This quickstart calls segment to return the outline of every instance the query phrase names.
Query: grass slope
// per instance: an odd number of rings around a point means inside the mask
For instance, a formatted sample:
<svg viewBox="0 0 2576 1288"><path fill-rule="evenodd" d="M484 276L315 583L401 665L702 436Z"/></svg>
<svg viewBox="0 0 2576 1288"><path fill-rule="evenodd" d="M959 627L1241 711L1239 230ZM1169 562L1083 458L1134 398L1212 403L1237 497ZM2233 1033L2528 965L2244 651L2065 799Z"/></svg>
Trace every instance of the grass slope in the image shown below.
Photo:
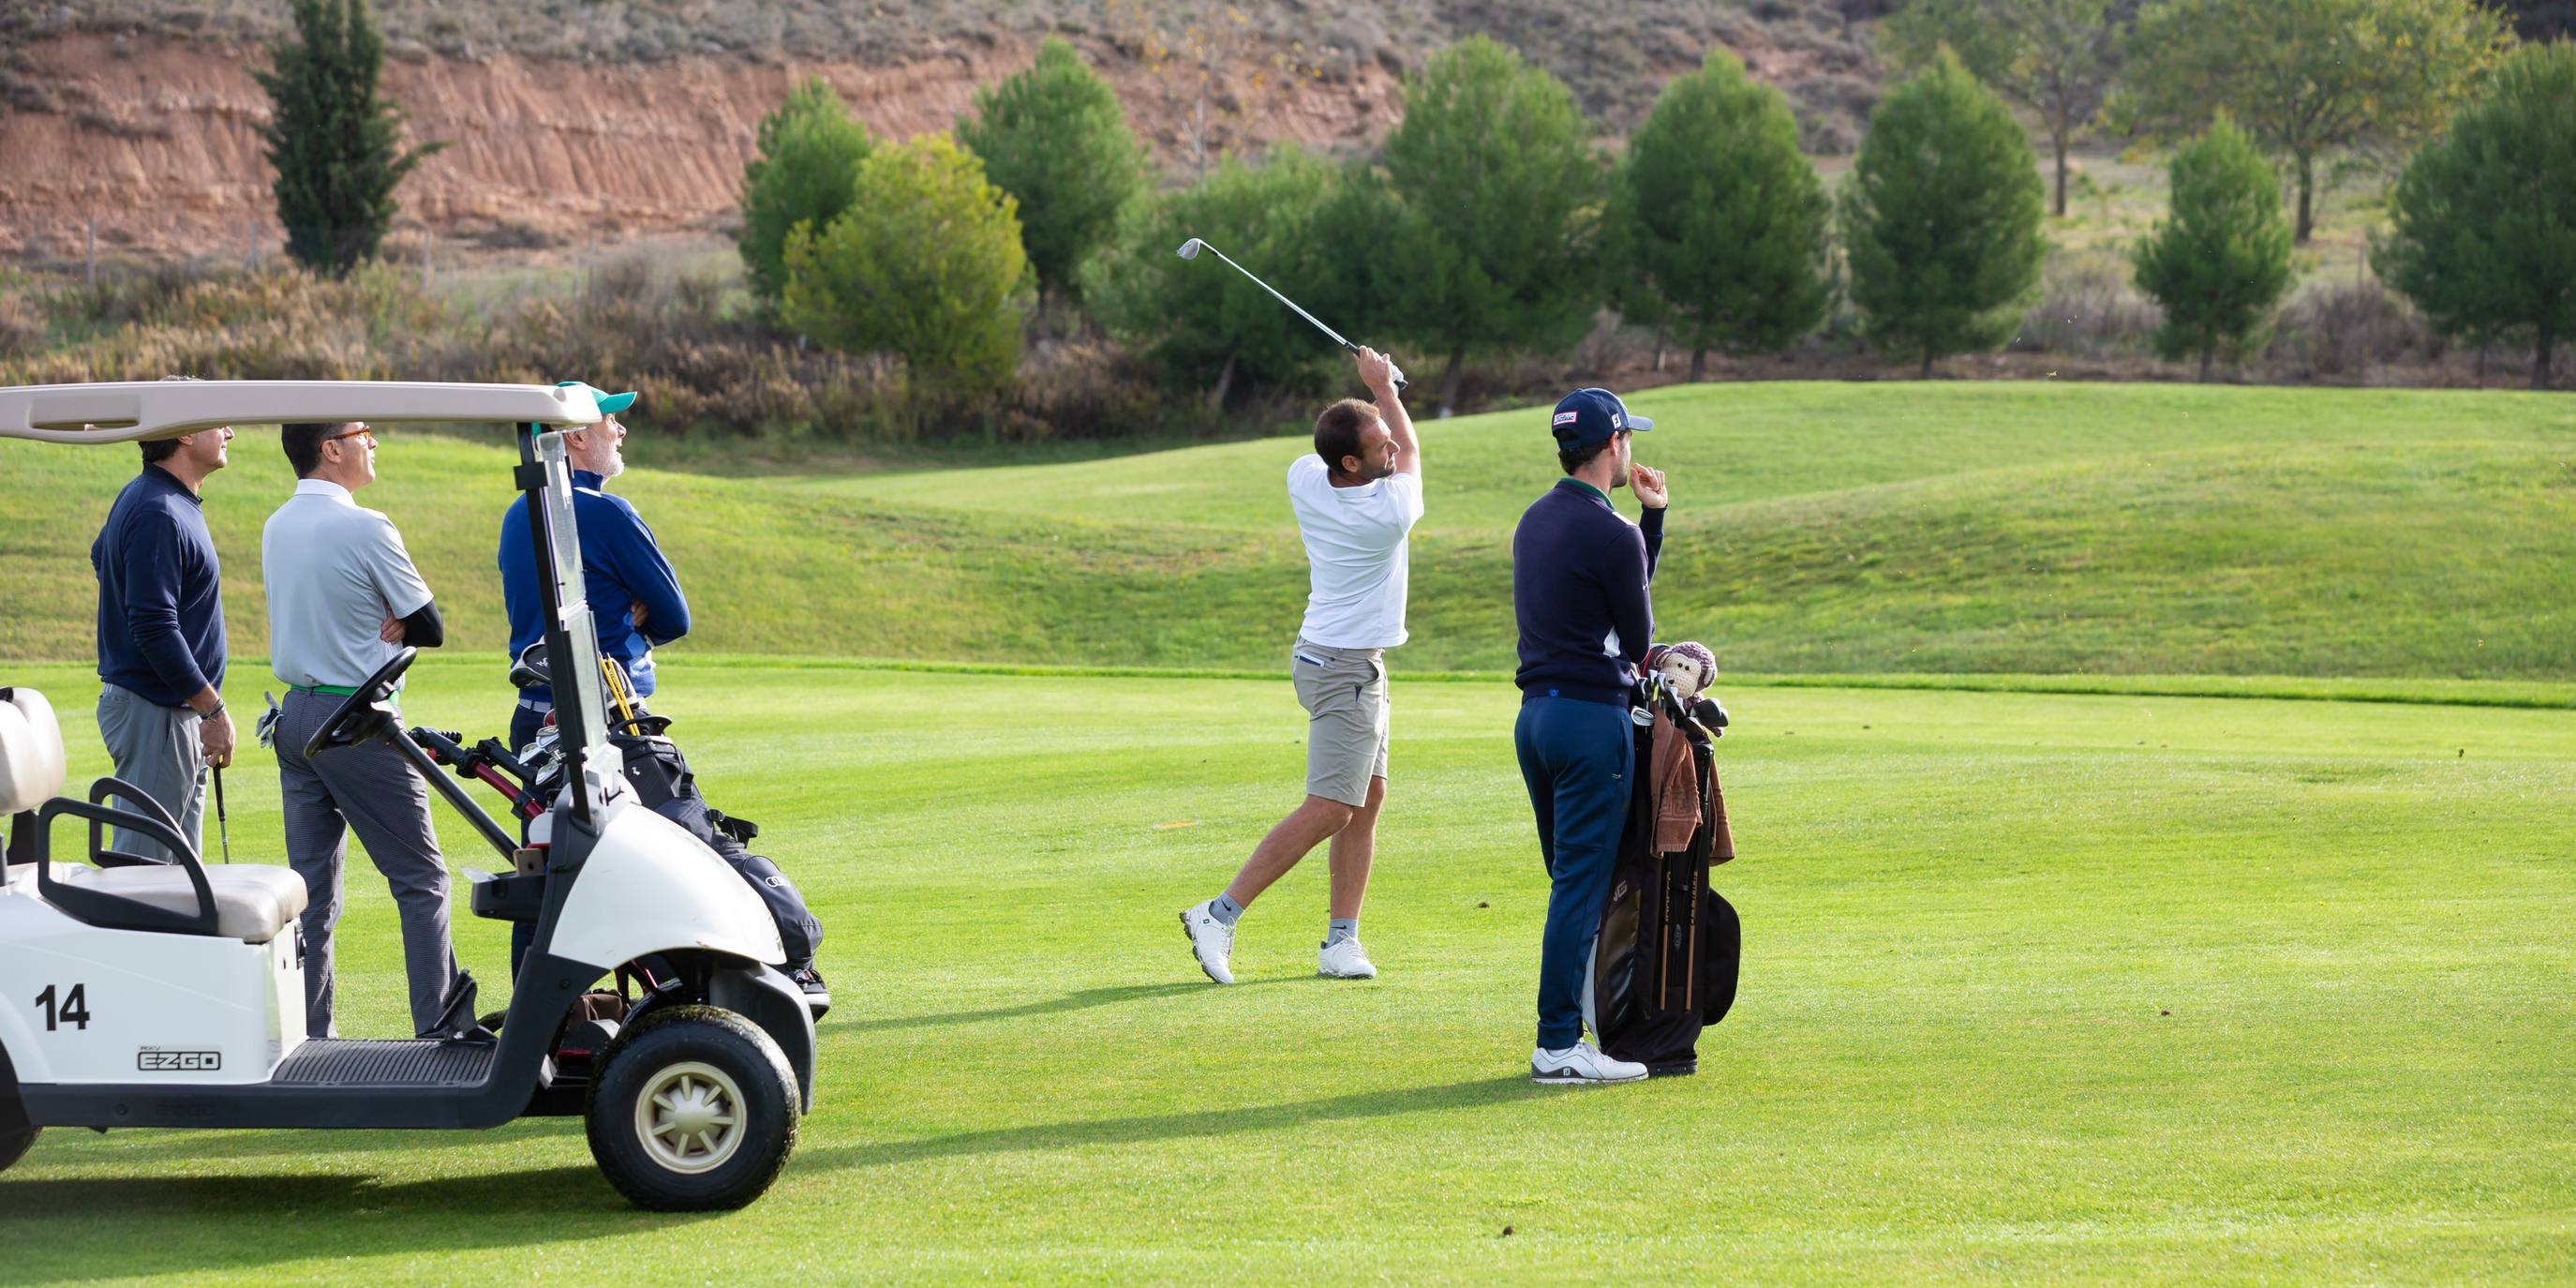
<svg viewBox="0 0 2576 1288"><path fill-rule="evenodd" d="M1385 977L1345 986L1310 977L1324 898L1320 861L1294 873L1246 918L1233 991L1198 982L1170 914L1215 887L1294 795L1302 764L1296 708L1279 682L944 675L812 666L706 665L674 656L664 699L713 799L748 816L822 911L839 1008L825 1024L819 1106L779 1187L744 1213L681 1218L628 1211L595 1174L576 1125L529 1122L489 1133L48 1133L0 1183L0 1283L164 1277L282 1284L575 1278L593 1282L1600 1282L1607 1272L1671 1282L2567 1282L2576 1272L2576 1128L2564 1055L2576 1041L2563 921L2576 885L2563 845L2576 738L2563 712L2343 703L1739 687L1721 764L1745 857L1718 875L1746 922L1745 992L1690 1079L1582 1093L1533 1088L1522 1079L1543 888L1507 738L1513 696L1503 684L1398 684L1392 799L1365 930ZM350 875L341 989L353 1034L393 1033L403 1012L391 901L362 863ZM503 701L488 666L449 658L424 665L406 703L417 720L496 730ZM230 783L236 853L276 854L275 782L255 752ZM0 680L49 688L70 714L77 774L102 769L78 667L10 665ZM459 918L461 955L490 982L505 952L497 924Z"/></svg>
<svg viewBox="0 0 2576 1288"><path fill-rule="evenodd" d="M1810 672L2052 672L2576 678L2576 405L2540 394L2129 386L1759 384L1656 390L1637 401L1659 424L1640 455L1672 470L1677 502L1657 591L1662 636L1707 640L1730 668ZM1301 615L1306 571L1279 480L1303 440L1274 438L1087 461L880 473L721 477L637 469L621 480L674 556L699 613L689 650L1097 664L1276 667ZM1538 412L1525 409L1425 426L1430 512L1415 540L1409 668L1496 669L1512 664L1508 541L1517 513L1554 475ZM89 652L93 593L85 552L131 456L0 442L0 657L76 658ZM395 515L467 646L496 653L502 630L492 560L498 514L510 497L500 448L419 435L395 437L367 503ZM209 489L238 654L265 649L256 532L287 484L271 440L256 431Z"/></svg>

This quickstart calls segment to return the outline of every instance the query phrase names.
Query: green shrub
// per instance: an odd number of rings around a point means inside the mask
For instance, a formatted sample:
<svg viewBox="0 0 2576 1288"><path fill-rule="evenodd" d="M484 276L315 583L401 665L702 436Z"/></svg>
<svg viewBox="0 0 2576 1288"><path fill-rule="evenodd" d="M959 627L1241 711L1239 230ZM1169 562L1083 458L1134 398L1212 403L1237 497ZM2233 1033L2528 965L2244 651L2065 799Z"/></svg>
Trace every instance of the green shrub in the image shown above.
<svg viewBox="0 0 2576 1288"><path fill-rule="evenodd" d="M2283 215L2279 181L2250 137L2222 115L2201 138L2178 153L2171 162L2171 216L2134 252L2138 285L2164 308L2165 323L2156 333L2156 349L2168 362L2196 354L2201 381L2208 380L2214 356L2223 351L2239 357L2262 348L2260 336L2292 276L2291 231Z"/></svg>
<svg viewBox="0 0 2576 1288"><path fill-rule="evenodd" d="M2459 114L2447 132L2412 157L2391 196L2392 232L2372 258L2383 278L2410 297L2439 333L2481 345L2499 339L2523 339L2533 347L2532 389L2550 388L2553 350L2559 341L2576 337L2576 46L2563 41L2519 50L2498 70L2483 98Z"/></svg>
<svg viewBox="0 0 2576 1288"><path fill-rule="evenodd" d="M757 154L745 167L741 199L743 226L736 239L754 295L773 307L782 299L786 281L784 254L789 235L799 224L822 229L850 205L859 167L875 148L874 140L830 86L816 77L801 84L756 127Z"/></svg>
<svg viewBox="0 0 2576 1288"><path fill-rule="evenodd" d="M1049 294L1072 287L1076 270L1111 234L1121 211L1144 188L1147 176L1146 154L1129 128L1114 92L1063 39L1051 38L1042 43L1032 68L977 92L975 117L959 117L955 137L982 160L988 180L1017 200L1027 256L1038 280L1041 321Z"/></svg>
<svg viewBox="0 0 2576 1288"><path fill-rule="evenodd" d="M1876 347L1891 354L1919 356L1925 377L1940 356L1995 348L2014 332L2019 304L2036 288L2047 246L2042 230L2045 195L2027 136L2009 110L1947 53L1927 71L1897 87L1877 109L1840 199L1853 302L1860 312L1863 333Z"/></svg>
<svg viewBox="0 0 2576 1288"><path fill-rule="evenodd" d="M1019 355L1021 310L1017 296L1028 267L1013 199L987 182L977 159L943 134L874 151L859 167L853 204L819 232L804 224L790 230L786 250L787 279L781 312L790 325L837 349L898 354L909 366L914 396L926 407L953 407L981 401L1007 387Z"/></svg>
<svg viewBox="0 0 2576 1288"><path fill-rule="evenodd" d="M1826 275L1831 207L1812 166L1797 149L1797 125L1779 91L1750 81L1736 57L1721 48L1710 53L1701 71L1674 78L1632 143L1617 180L1613 219L1627 281L1660 299L1663 309L1649 309L1650 319L1666 321L1693 355L1689 379L1702 380L1710 346L1740 353L1782 350L1821 322L1829 301Z"/></svg>

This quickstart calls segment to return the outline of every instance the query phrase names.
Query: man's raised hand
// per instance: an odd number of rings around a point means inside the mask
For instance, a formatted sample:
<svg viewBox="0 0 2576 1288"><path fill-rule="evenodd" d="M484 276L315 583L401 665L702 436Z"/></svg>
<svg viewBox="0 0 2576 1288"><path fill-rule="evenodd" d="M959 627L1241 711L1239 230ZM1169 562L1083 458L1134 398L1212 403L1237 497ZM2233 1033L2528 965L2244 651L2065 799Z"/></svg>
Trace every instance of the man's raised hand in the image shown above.
<svg viewBox="0 0 2576 1288"><path fill-rule="evenodd" d="M1630 487L1643 506L1648 509L1661 509L1666 507L1669 499L1663 472L1647 466L1631 463Z"/></svg>

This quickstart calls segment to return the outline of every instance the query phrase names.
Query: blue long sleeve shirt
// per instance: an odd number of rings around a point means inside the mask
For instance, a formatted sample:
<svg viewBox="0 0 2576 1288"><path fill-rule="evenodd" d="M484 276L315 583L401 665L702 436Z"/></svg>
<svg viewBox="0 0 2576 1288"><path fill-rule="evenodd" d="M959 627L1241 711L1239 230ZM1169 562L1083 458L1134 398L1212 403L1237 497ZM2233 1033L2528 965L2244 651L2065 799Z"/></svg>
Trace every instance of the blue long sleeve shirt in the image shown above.
<svg viewBox="0 0 2576 1288"><path fill-rule="evenodd" d="M103 680L164 706L180 706L209 686L221 688L227 656L227 639L221 599L221 566L203 514L202 499L164 469L148 464L119 494L90 553L99 588L96 626L98 673Z"/></svg>
<svg viewBox="0 0 2576 1288"><path fill-rule="evenodd" d="M585 579L585 593L595 621L602 652L619 663L638 697L655 692L655 671L650 649L682 638L692 627L688 605L673 568L631 502L603 491L604 478L590 471L573 471L573 509ZM543 636L545 617L523 496L512 501L502 519L498 561L511 633L510 654L513 658ZM646 610L644 627L636 627L631 606L641 603ZM527 695L551 701L550 690L534 687Z"/></svg>
<svg viewBox="0 0 2576 1288"><path fill-rule="evenodd" d="M1603 493L1583 482L1566 477L1527 508L1512 539L1514 604L1519 634L1516 682L1524 691L1555 690L1562 696L1622 704L1652 641L1651 579L1663 538L1664 510L1649 508L1636 526L1619 516Z"/></svg>

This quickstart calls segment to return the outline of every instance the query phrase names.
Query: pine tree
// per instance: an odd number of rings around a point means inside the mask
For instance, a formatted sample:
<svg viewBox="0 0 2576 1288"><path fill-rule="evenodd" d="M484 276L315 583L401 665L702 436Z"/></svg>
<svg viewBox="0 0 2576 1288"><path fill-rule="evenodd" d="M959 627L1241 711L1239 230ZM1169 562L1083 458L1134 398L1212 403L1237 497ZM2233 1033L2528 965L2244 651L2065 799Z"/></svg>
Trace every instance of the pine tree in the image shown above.
<svg viewBox="0 0 2576 1288"><path fill-rule="evenodd" d="M2208 381L2214 358L2221 350L2240 355L2250 349L2291 278L2292 242L2276 175L2251 138L2223 114L2202 137L2176 154L2170 166L2170 216L2133 252L2138 286L2162 306L2166 319L2154 338L2158 353L2169 362L2197 354L2200 381Z"/></svg>
<svg viewBox="0 0 2576 1288"><path fill-rule="evenodd" d="M1442 415L1454 407L1463 359L1473 353L1570 345L1587 327L1602 297L1594 244L1603 175L1589 142L1589 128L1565 84L1489 37L1474 36L1438 51L1406 85L1404 118L1385 143L1384 166L1406 214L1400 226L1387 228L1377 251L1402 270L1400 330L1443 360L1438 399Z"/></svg>
<svg viewBox="0 0 2576 1288"><path fill-rule="evenodd" d="M2532 389L2550 388L2554 347L2576 336L2576 45L2563 41L2519 49L2495 74L2484 97L2460 113L2446 133L2412 157L2391 195L2392 234L2374 251L2373 264L2382 277L2408 296L2441 334L2475 342L2508 337L2527 339L2533 348Z"/></svg>
<svg viewBox="0 0 2576 1288"><path fill-rule="evenodd" d="M393 192L417 163L446 145L434 142L406 151L399 146L402 112L378 94L383 44L371 22L364 0L292 0L296 34L272 48L273 69L252 73L272 101L272 117L260 132L276 175L274 190L290 256L305 266L340 277L374 254L399 208Z"/></svg>
<svg viewBox="0 0 2576 1288"><path fill-rule="evenodd" d="M1924 376L1940 356L1994 348L2010 336L2018 323L2018 305L2036 288L2047 245L2042 229L2046 197L2028 138L2008 108L1945 52L1929 70L1897 87L1876 109L1841 200L1852 295L1868 339L1885 352L1919 356Z"/></svg>
<svg viewBox="0 0 2576 1288"><path fill-rule="evenodd" d="M736 240L753 294L773 306L783 297L786 282L785 249L791 231L802 224L819 233L850 206L859 167L875 149L874 139L827 82L812 77L792 91L781 105L758 124L755 141L758 154L745 166L741 200L744 224Z"/></svg>
<svg viewBox="0 0 2576 1288"><path fill-rule="evenodd" d="M1062 294L1074 284L1076 270L1109 236L1123 208L1146 186L1146 155L1128 125L1115 94L1064 39L1051 38L1042 43L1032 68L977 92L975 117L958 119L955 137L982 159L989 181L1018 200L1028 257L1039 284L1039 316L1042 322L1050 294Z"/></svg>
<svg viewBox="0 0 2576 1288"><path fill-rule="evenodd" d="M1690 380L1703 379L1707 349L1773 353L1817 326L1830 302L1825 275L1831 208L1812 166L1797 149L1797 125L1779 91L1752 81L1737 58L1721 48L1710 53L1702 70L1673 79L1633 139L1615 189L1613 238L1633 283L1648 288L1666 307L1648 312L1669 320L1692 355Z"/></svg>

